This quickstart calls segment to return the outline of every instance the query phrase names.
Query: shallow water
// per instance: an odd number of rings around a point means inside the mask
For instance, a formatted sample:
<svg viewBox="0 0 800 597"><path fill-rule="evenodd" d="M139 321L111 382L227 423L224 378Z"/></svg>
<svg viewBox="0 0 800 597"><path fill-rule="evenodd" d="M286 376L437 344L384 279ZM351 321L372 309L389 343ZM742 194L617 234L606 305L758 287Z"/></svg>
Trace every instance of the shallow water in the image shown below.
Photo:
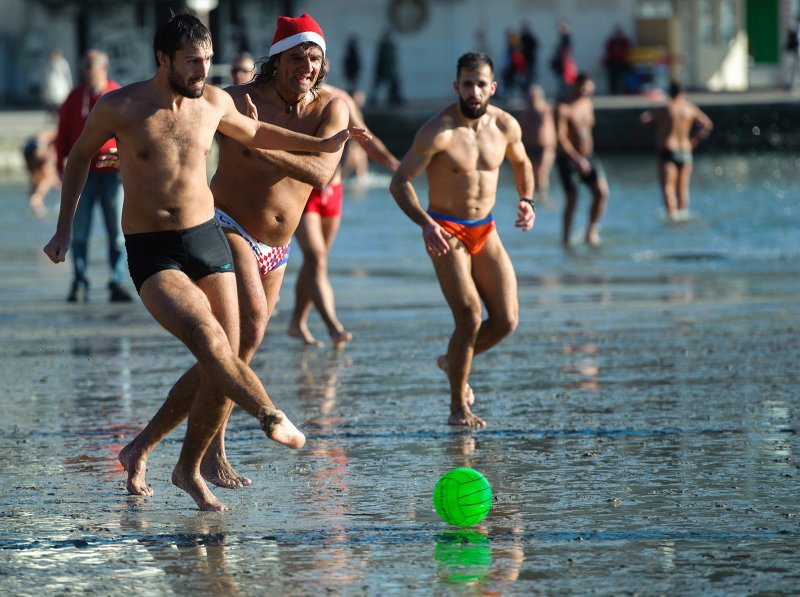
<svg viewBox="0 0 800 597"><path fill-rule="evenodd" d="M154 413L172 383L192 362L186 350L156 325L142 307L105 303L104 239L98 228L93 242L92 299L88 305L65 304L70 268L50 264L40 250L54 229L54 217L36 221L26 210L22 182L0 183L0 406L0 586L5 594L110 593L359 594L708 593L798 592L800 584L800 522L798 509L800 269L800 167L792 157L699 156L693 186L693 219L676 226L663 222L651 157L609 157L604 160L612 191L600 250L559 247L561 198L556 184L552 203L540 206L535 230L525 235L513 229L515 199L507 171L495 217L520 279L521 324L515 334L476 361L471 381L478 398L476 410L490 422L484 431L463 431L447 426L447 386L433 359L444 350L452 322L414 227L399 211L380 176L365 197L347 199L343 227L331 258L339 316L357 337L343 352L302 348L285 335L299 250L292 257L281 304L253 366L276 401L308 435L308 446L294 453L265 440L254 421L237 410L228 433L228 454L239 471L253 478L252 488L215 492L232 510L223 514L197 512L191 499L168 483L184 430L178 429L151 455L147 476L157 495L149 499L127 496L116 454ZM438 520L430 497L438 476L456 465L481 470L492 484L495 500L490 516L474 528L459 530ZM577 224L583 226L588 201L584 193Z"/></svg>

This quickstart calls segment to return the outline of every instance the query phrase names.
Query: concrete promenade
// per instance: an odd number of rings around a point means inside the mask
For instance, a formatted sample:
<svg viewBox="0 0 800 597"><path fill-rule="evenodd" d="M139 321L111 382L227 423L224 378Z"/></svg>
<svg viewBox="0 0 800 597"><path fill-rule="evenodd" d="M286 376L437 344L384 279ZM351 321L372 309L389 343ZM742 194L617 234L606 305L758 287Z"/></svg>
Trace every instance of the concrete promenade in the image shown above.
<svg viewBox="0 0 800 597"><path fill-rule="evenodd" d="M783 90L767 90L736 93L693 93L688 96L710 115L715 124L714 134L705 144L706 149L724 150L751 149L791 149L800 145L800 97ZM597 96L595 100L597 119L595 134L598 151L636 152L651 149L653 144L652 131L639 126L638 116L643 110L659 105L659 101L640 96ZM410 145L414 132L452 98L448 97L440 101L410 102L401 106L366 106L365 116L370 127L396 154L403 155ZM24 166L21 149L26 138L45 128L55 127L44 111L31 109L11 110L0 108L0 173L23 172ZM515 114L522 112L525 107L521 99L497 103Z"/></svg>

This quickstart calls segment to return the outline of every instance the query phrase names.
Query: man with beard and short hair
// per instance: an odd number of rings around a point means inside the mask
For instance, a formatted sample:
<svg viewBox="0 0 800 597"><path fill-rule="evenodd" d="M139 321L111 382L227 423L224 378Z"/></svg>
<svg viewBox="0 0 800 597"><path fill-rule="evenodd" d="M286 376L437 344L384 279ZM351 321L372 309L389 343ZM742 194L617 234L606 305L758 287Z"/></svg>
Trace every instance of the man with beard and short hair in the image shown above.
<svg viewBox="0 0 800 597"><path fill-rule="evenodd" d="M72 150L64 172L61 206L56 233L43 250L53 262L63 262L71 241L72 218L94 154L111 136L117 139L125 198L122 217L130 273L144 305L158 322L187 346L199 363L200 385L189 411L189 419L180 458L172 474L172 482L190 495L201 510L225 510L225 506L211 493L201 476L199 463L229 411L229 397L258 419L267 437L291 448L303 447L306 438L274 404L256 375L239 356L239 313L235 270L229 243L215 218L214 200L206 179L206 159L217 131L249 147L316 152L338 153L348 138L361 135L360 130L344 130L325 140L254 120L238 112L230 94L205 83L213 53L210 31L195 17L180 13L159 27L153 38L157 71L154 77L105 94L96 104ZM145 464L122 460L125 467Z"/></svg>
<svg viewBox="0 0 800 597"><path fill-rule="evenodd" d="M446 354L438 357L437 364L448 376L450 388L450 424L484 428L486 422L471 411L474 395L468 383L473 357L493 347L516 328L518 321L517 281L511 261L499 238L491 212L495 204L500 168L505 158L510 161L518 194L516 226L526 232L534 225L534 178L531 164L526 154L519 124L510 114L488 103L497 88L491 59L483 53L466 53L459 59L454 87L459 101L446 107L418 130L412 146L393 177L390 189L400 207L422 230L424 243L455 321L455 327ZM424 171L428 175L429 205L427 211L422 207L411 182ZM489 316L481 321L484 306Z"/></svg>

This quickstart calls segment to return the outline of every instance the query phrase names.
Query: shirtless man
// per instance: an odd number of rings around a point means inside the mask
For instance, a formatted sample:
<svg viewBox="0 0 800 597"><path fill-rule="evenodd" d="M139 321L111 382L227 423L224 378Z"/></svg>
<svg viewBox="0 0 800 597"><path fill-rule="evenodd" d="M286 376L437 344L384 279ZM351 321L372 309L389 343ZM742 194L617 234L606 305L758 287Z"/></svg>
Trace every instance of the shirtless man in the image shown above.
<svg viewBox="0 0 800 597"><path fill-rule="evenodd" d="M312 306L316 308L323 320L334 347L339 348L352 340L352 333L345 329L336 314L333 288L328 275L328 258L340 226L343 196L342 169L339 165L329 183L312 191L296 233L296 237L303 253L303 263L297 275L295 291L295 305L290 319L288 334L299 339L305 344L320 347L324 344L313 335L307 325ZM370 140L359 144L369 158L380 163L393 173L400 163L378 138L372 136ZM361 111L352 97L343 90L327 84L323 88L347 105L350 117L349 124L367 130Z"/></svg>
<svg viewBox="0 0 800 597"><path fill-rule="evenodd" d="M690 200L689 191L690 180L693 168L693 149L712 132L713 124L709 117L694 104L687 99L681 84L672 81L669 88L669 99L667 105L657 109L645 111L641 116L641 121L645 126L656 125L656 148L658 160L658 170L663 199L669 220L673 222L685 218L688 214Z"/></svg>
<svg viewBox="0 0 800 597"><path fill-rule="evenodd" d="M553 109L547 101L542 86L534 85L529 88L528 93L529 108L519 119L522 130L522 140L528 156L532 163L536 183L535 200L543 201L549 198L550 173L555 160L557 139Z"/></svg>
<svg viewBox="0 0 800 597"><path fill-rule="evenodd" d="M199 361L200 389L192 402L181 456L172 474L173 483L191 495L201 510L225 510L225 506L209 490L200 475L200 461L229 410L228 395L258 420L267 437L295 449L304 446L305 437L273 403L253 371L239 357L239 317L234 267L229 245L214 217L213 197L206 182L205 163L216 130L248 146L300 151L338 152L352 133L345 129L327 140L300 134L250 119L238 112L230 95L205 83L213 53L210 32L196 17L181 13L159 27L153 40L157 71L155 77L108 93L98 101L72 151L64 173L61 208L56 233L43 250L53 262L63 262L71 240L71 221L94 154L110 136L117 139L125 197L122 219L131 274L143 303L156 320L185 344ZM125 467L135 463L123 460Z"/></svg>
<svg viewBox="0 0 800 597"><path fill-rule="evenodd" d="M516 328L518 321L517 283L514 269L497 233L491 211L495 203L500 168L505 158L511 163L519 198L516 226L524 231L531 230L535 219L533 195L534 179L531 165L525 153L520 126L513 116L488 103L497 88L491 59L483 53L466 53L459 59L454 87L459 101L448 106L421 127L392 180L390 189L398 204L408 217L422 228L424 243L455 321L455 326L446 355L439 356L437 363L448 375L450 387L450 407L449 424L483 428L487 423L470 410L475 398L467 382L474 356L493 347ZM425 170L429 185L429 206L427 211L422 207L411 182ZM481 321L484 305L489 316Z"/></svg>
<svg viewBox="0 0 800 597"><path fill-rule="evenodd" d="M312 188L324 186L334 174L341 152L298 155L282 151L251 149L227 136L219 136L219 166L211 182L217 218L228 238L236 270L241 322L240 357L248 364L263 340L269 319L276 305L290 251L290 243ZM239 111L294 131L324 136L353 122L347 104L323 85L326 75L324 63L325 43L321 28L307 14L297 18L279 17L272 49L252 82L227 88ZM175 384L162 407L141 433L122 450L120 458L128 470L128 491L133 494L152 495L145 479L147 457L159 442L185 418L200 383L199 367L194 367ZM230 411L202 459L200 472L207 481L226 488L237 488L251 484L251 480L236 473L227 460L224 445L224 433ZM356 139L370 149L376 139L360 135ZM289 42L282 41L288 28L294 37Z"/></svg>
<svg viewBox="0 0 800 597"><path fill-rule="evenodd" d="M573 89L571 99L558 105L556 121L558 144L556 163L565 194L562 241L565 247L569 245L571 229L578 198L578 185L582 182L588 186L593 196L585 238L586 244L597 247L600 243L600 220L605 209L609 193L608 186L601 163L593 154L594 150L592 131L595 122L594 109L591 97L594 91L594 83L586 74L582 73L577 76Z"/></svg>

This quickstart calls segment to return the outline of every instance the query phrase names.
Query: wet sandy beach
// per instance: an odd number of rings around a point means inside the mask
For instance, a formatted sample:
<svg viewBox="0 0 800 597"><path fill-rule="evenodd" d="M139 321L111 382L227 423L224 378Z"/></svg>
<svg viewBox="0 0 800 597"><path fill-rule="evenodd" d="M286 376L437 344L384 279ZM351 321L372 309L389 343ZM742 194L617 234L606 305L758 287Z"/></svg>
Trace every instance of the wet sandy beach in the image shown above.
<svg viewBox="0 0 800 597"><path fill-rule="evenodd" d="M148 478L154 498L129 497L116 454L151 417L178 376L193 363L187 350L154 323L142 306L106 303L105 239L97 226L92 243L91 303L65 304L71 267L51 265L40 249L54 231L55 216L38 221L26 210L23 181L0 182L0 588L6 594L289 594L623 594L796 594L800 589L800 372L800 166L788 155L765 156L699 155L693 189L694 219L675 227L662 222L651 157L604 159L612 192L600 251L559 247L561 195L556 184L552 202L539 208L535 231L527 236L513 229L515 197L508 179L494 216L519 276L521 320L516 333L476 361L471 380L487 429L471 432L447 426L447 383L434 361L445 348L452 322L414 227L396 207L381 179L363 197L346 199L342 231L332 254L332 275L340 318L356 336L344 351L303 348L285 334L300 251L293 252L277 313L253 365L271 395L308 436L306 448L292 452L266 440L253 419L237 409L228 432L228 455L238 471L254 479L251 488L214 491L231 511L205 514L169 481L184 431L178 428L149 458ZM491 514L475 528L456 529L438 519L430 497L439 475L458 465L479 469L492 483L495 500ZM583 193L577 224L584 223L588 197Z"/></svg>

